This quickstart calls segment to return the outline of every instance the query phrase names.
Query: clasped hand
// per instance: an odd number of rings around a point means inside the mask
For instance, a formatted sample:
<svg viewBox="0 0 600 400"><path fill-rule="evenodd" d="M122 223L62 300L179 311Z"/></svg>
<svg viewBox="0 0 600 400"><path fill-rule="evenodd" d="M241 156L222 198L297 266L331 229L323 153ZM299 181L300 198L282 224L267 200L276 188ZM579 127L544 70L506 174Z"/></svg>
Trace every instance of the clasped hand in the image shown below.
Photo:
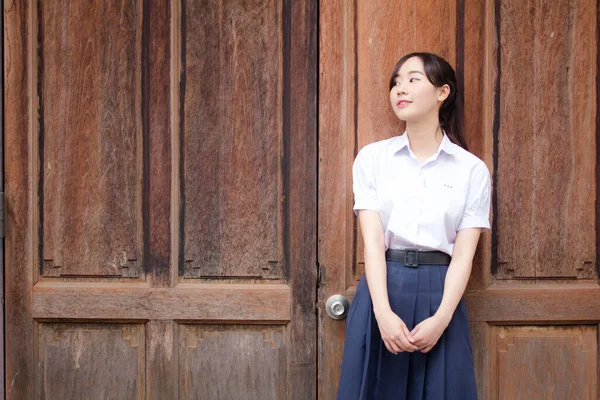
<svg viewBox="0 0 600 400"><path fill-rule="evenodd" d="M430 351L435 345L441 336L447 326L439 317L433 316L426 319L409 331L406 325L399 316L390 310L377 318L378 324L382 339L387 349L394 354L405 351L410 352L418 350L425 354Z"/></svg>

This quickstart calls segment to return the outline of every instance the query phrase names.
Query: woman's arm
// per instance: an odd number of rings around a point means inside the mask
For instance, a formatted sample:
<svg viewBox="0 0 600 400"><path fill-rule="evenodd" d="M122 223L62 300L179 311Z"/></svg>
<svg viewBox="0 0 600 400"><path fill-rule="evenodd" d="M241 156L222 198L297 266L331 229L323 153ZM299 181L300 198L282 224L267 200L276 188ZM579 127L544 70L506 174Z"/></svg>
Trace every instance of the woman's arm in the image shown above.
<svg viewBox="0 0 600 400"><path fill-rule="evenodd" d="M449 266L445 281L442 301L435 315L441 319L447 327L464 293L471 273L473 258L475 253L481 230L480 228L468 228L459 231L456 238L451 262Z"/></svg>
<svg viewBox="0 0 600 400"><path fill-rule="evenodd" d="M373 305L373 309L376 316L381 313L391 310L388 297L387 288L387 277L385 255L385 249L383 229L382 223L378 212L370 210L359 210L359 219L364 245L365 272L367 279L368 286L371 296Z"/></svg>
<svg viewBox="0 0 600 400"><path fill-rule="evenodd" d="M414 343L422 353L428 353L435 345L450 322L458 304L463 295L468 282L472 267L472 262L480 235L481 228L467 228L459 231L456 238L452 257L445 280L443 297L440 306L435 314L431 317L426 319L417 325L411 333L414 339Z"/></svg>
<svg viewBox="0 0 600 400"><path fill-rule="evenodd" d="M379 212L371 210L359 210L359 218L364 244L365 271L367 282L373 305L373 309L384 344L389 351L395 354L402 351L411 352L418 349L411 343L412 337L404 322L393 311L390 306L387 289L387 274L385 256L385 247L383 229Z"/></svg>

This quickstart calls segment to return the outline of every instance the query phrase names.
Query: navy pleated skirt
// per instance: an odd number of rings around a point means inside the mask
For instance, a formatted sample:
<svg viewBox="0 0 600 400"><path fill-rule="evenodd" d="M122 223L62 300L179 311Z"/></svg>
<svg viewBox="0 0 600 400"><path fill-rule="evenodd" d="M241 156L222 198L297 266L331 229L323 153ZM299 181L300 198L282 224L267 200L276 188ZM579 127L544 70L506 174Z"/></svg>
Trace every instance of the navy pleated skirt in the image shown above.
<svg viewBox="0 0 600 400"><path fill-rule="evenodd" d="M477 399L471 344L465 305L462 298L450 323L436 344L429 353L413 352L400 352L396 355L388 351L382 340L372 307L372 302L365 275L360 280L347 316L343 357L337 400L451 400L455 399L466 400ZM391 308L405 323L409 330L425 319L435 314L442 300L444 284L448 266L421 265L417 268L405 267L403 263L387 261L387 289Z"/></svg>

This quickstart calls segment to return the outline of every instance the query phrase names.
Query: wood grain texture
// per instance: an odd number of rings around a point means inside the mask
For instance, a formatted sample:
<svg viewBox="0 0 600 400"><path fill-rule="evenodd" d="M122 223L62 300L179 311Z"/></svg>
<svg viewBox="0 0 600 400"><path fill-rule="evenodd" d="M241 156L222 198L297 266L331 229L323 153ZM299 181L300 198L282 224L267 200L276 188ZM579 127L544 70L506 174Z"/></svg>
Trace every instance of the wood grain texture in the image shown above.
<svg viewBox="0 0 600 400"><path fill-rule="evenodd" d="M0 273L0 297L2 300L2 307L0 307L0 320L2 324L0 327L0 342L5 344L5 327L4 323L5 319L5 285L4 270L5 260L4 245L0 247L0 257L2 268L2 273ZM6 362L4 346L0 346L0 374L0 387L3 388L0 392L0 400L4 400L6 387L5 382L5 360ZM0 176L4 177L4 125L0 129ZM0 216L1 220L0 226L2 230L2 237L4 240L5 234L5 205ZM4 46L1 46L0 51L0 57L3 61L3 66L5 61L4 54ZM0 30L6 34L4 27L4 19L0 19ZM4 72L0 76L0 86L4 89ZM4 121L4 106L0 110L0 120ZM2 178L2 196L4 196L4 178ZM3 203L4 205L4 199L2 199Z"/></svg>
<svg viewBox="0 0 600 400"><path fill-rule="evenodd" d="M145 147L144 157L147 162L145 168L147 172L144 185L146 189L144 201L146 219L144 229L148 242L146 268L152 278L152 285L156 287L168 287L174 285L177 269L173 260L171 236L174 211L171 206L175 202L172 196L172 176L173 170L171 162L173 136L172 119L177 119L177 114L170 112L178 99L172 93L173 80L172 75L179 72L171 70L172 57L177 57L171 45L171 22L174 21L171 2L167 0L153 0L148 2L145 11L148 15L144 22L144 57L147 67L144 71L143 91L144 129L148 137Z"/></svg>
<svg viewBox="0 0 600 400"><path fill-rule="evenodd" d="M176 363L177 362L176 351L177 341L175 336L177 327L173 321L165 320L154 320L146 323L146 398L154 400L173 399L178 398L177 393L177 377L178 371Z"/></svg>
<svg viewBox="0 0 600 400"><path fill-rule="evenodd" d="M285 328L281 326L255 326L181 325L179 329L178 346L179 398L192 399L207 399L224 400L228 399L271 400L287 399L293 397L287 392L286 357L287 350L284 339ZM304 393L302 398L312 398Z"/></svg>
<svg viewBox="0 0 600 400"><path fill-rule="evenodd" d="M249 285L206 284L180 285L173 289L159 288L152 288L142 285L113 284L105 285L67 283L69 284L39 284L34 287L33 304L33 317L39 319L72 318L76 319L173 320L223 320L255 322L266 321L290 321L291 293L290 287L286 285L253 284Z"/></svg>
<svg viewBox="0 0 600 400"><path fill-rule="evenodd" d="M182 152L183 156L183 269L185 278L218 277L280 278L284 276L282 245L282 204L286 181L282 181L283 141L290 140L282 137L290 132L282 130L282 57L290 57L289 50L282 47L282 3L274 0L266 2L253 0L228 1L208 0L187 0L184 12L185 89L182 93L184 115Z"/></svg>
<svg viewBox="0 0 600 400"><path fill-rule="evenodd" d="M43 234L43 276L114 276L139 277L142 273L143 254L142 207L142 175L141 66L142 9L140 0L133 2L114 0L106 2L97 0L90 2L39 1L39 83L40 113L39 117L40 187L42 213L40 217Z"/></svg>
<svg viewBox="0 0 600 400"><path fill-rule="evenodd" d="M600 288L594 284L585 285L581 284L565 285L554 284L548 285L497 287L491 287L486 290L472 290L465 295L470 321L504 322L508 321L517 322L581 322L600 321Z"/></svg>
<svg viewBox="0 0 600 400"><path fill-rule="evenodd" d="M288 338L290 345L287 357L288 391L290 400L313 399L317 392L317 336L317 324L315 312L317 272L317 152L318 144L317 137L318 37L319 1L310 0L284 2L284 14L289 6L283 26L290 30L285 32L284 47L290 46L290 57L284 61L284 73L287 78L284 90L284 130L289 129L289 147L286 160L289 184L287 208L284 229L288 230L284 241L289 263L286 271L293 296L291 312L292 324L288 325Z"/></svg>
<svg viewBox="0 0 600 400"><path fill-rule="evenodd" d="M499 34L500 38L500 105L500 128L498 134L498 279L513 278L596 278L595 201L594 197L596 181L595 171L596 157L595 125L596 105L591 99L595 98L596 55L597 39L596 2L589 0L551 2L529 0L527 1L501 1Z"/></svg>
<svg viewBox="0 0 600 400"><path fill-rule="evenodd" d="M225 250L239 259L259 254L274 270L257 277L271 279L270 284L258 283L239 265L227 271L227 262L218 260L228 279L244 280L244 284L177 282L180 242L185 220L179 211L184 205L185 181L180 180L180 157L186 150L185 132L186 114L178 112L203 97L202 87L192 98L185 98L185 73L187 52L186 37L186 2L138 1L116 9L117 3L59 4L55 2L7 2L5 46L12 53L5 64L5 102L12 117L6 118L7 184L7 315L7 397L18 399L57 395L79 376L90 377L92 387L103 377L110 380L100 397L137 398L179 398L178 344L180 324L222 324L227 329L270 329L278 332L280 362L276 369L286 398L313 398L316 393L316 319L314 310L316 273L317 51L318 4L314 1L260 4L242 0L215 7L223 18L203 25L205 31L219 30L219 20L231 28L227 58L239 49L240 75L233 74L243 83L226 93L244 114L237 121L236 152L228 153L237 160L223 178L229 189L251 174L269 176L268 187L250 187L254 201L271 215L248 216L247 210L235 209L230 222L240 218L261 218L276 228L272 231L248 228L242 247L235 237L208 230L206 234L229 241ZM137 367L114 377L129 361L114 332L123 324L142 327ZM121 252L123 243L130 243L146 269L128 275L104 271L102 261L111 262L113 251ZM128 240L119 242L93 231L83 238L83 223L99 221L98 213L81 220L78 206L91 213L108 206L119 208L105 228ZM83 261L70 266L38 271L47 248L63 247ZM46 213L45 205L65 205L51 196L73 187L73 214ZM92 366L87 360L93 342L117 351L115 359L104 358ZM269 34L260 40L279 58L275 67L270 57L257 54L250 27ZM61 242L45 240L46 228L57 228L60 234L72 225L81 237ZM76 80L61 86L47 76L48 70L58 76L52 57L65 64L64 75ZM50 154L63 160L61 179L51 180L46 170ZM77 337L95 327L82 342L86 367L81 371L72 364L78 353ZM271 393L273 377L262 375L253 393ZM111 110L127 99L134 101L115 111L114 121L101 120L105 108ZM217 103L216 116L225 120L232 104ZM120 209L135 214L134 225L118 220ZM240 121L250 115L258 116L251 130L245 130ZM192 181L207 168L204 164L186 175ZM59 131L69 123L81 127L81 133ZM47 379L66 385L45 392ZM270 74L257 85L251 78L266 71ZM100 164L109 154L113 165L100 171ZM62 326L73 328L58 339L54 333ZM113 203L113 193L125 193L118 206ZM233 362L227 367L243 375L245 370ZM277 257L261 252L266 242ZM50 106L62 112L37 114ZM226 369L223 359L207 361ZM270 41L273 32L279 35L275 44ZM260 103L264 95L275 102ZM257 91L244 98L249 87ZM79 36L72 31L82 23ZM62 366L67 374L56 377ZM239 194L229 191L230 201ZM191 14L203 16L203 9ZM233 338L240 346L247 342ZM85 378L74 384L85 385Z"/></svg>
<svg viewBox="0 0 600 400"><path fill-rule="evenodd" d="M486 340L488 336L487 332L490 328L488 324L484 322L475 322L469 321L469 327L472 344L473 358L476 380L478 396L483 399L487 398L483 395L489 391L486 390L487 378L487 373L490 369L488 351Z"/></svg>
<svg viewBox="0 0 600 400"><path fill-rule="evenodd" d="M492 174L494 174L493 157L493 85L494 69L493 47L494 36L489 32L493 27L493 1L463 0L463 6L464 24L457 29L463 29L462 35L463 41L459 43L457 51L462 53L464 58L461 71L457 72L463 79L464 109L465 116L464 125L464 135L470 151L484 161ZM491 269L492 231L488 230L480 236L477 252L474 257L472 272L467 289L481 289L487 287L491 281ZM494 223L493 207L490 211L490 224ZM496 189L492 182L492 192Z"/></svg>
<svg viewBox="0 0 600 400"><path fill-rule="evenodd" d="M493 151L494 86L495 68L494 1L465 0L459 3L463 8L463 25L458 27L464 31L456 33L463 38L461 42L457 43L458 51L464 58L459 76L462 75L462 82L464 97L464 132L470 151L485 161L493 177L495 177ZM489 359L488 342L490 325L485 321L471 321L470 326L475 372L479 398L486 399L490 390L488 386L490 381L489 374L495 370ZM473 266L466 292L488 288L492 279L492 230L483 233L480 237L477 250L473 260ZM479 306L476 302L468 302L469 319ZM493 203L490 212L490 221L492 229L496 229ZM492 184L492 194L496 190L494 178Z"/></svg>
<svg viewBox="0 0 600 400"><path fill-rule="evenodd" d="M321 2L320 8L319 101L319 248L318 261L321 274L321 285L318 289L318 345L319 361L318 378L319 386L318 399L335 399L339 379L344 340L344 322L329 319L324 309L327 299L332 295L344 293L346 287L352 283L352 266L354 262L354 231L356 227L352 212L353 204L351 166L354 158L356 89L355 82L355 17L354 0Z"/></svg>
<svg viewBox="0 0 600 400"><path fill-rule="evenodd" d="M38 389L37 398L46 399L68 400L117 398L122 399L145 399L145 337L144 326L140 324L87 324L47 323L39 325L39 346L37 350L38 364Z"/></svg>
<svg viewBox="0 0 600 400"><path fill-rule="evenodd" d="M494 381L494 399L591 399L597 399L597 326L580 326L560 326L526 327L504 326L496 327L493 332L494 337L492 341L494 347L490 349L498 366Z"/></svg>
<svg viewBox="0 0 600 400"><path fill-rule="evenodd" d="M33 399L33 387L32 383L34 374L31 308L31 283L33 279L31 245L32 215L33 211L30 187L33 173L30 168L29 147L32 134L32 123L29 110L37 108L37 104L33 102L31 82L32 67L31 50L31 25L27 22L33 14L26 0L4 1L4 47L6 55L4 61L4 95L5 118L4 122L5 174L6 211L5 216L5 268L6 290L5 294L6 326L6 398L11 399Z"/></svg>

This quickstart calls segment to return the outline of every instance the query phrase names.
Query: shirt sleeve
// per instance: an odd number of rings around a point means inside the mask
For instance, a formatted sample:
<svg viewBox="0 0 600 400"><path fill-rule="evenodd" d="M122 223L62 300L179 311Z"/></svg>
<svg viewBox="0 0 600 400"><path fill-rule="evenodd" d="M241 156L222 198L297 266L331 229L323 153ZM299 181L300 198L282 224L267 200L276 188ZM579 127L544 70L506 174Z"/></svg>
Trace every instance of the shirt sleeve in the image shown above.
<svg viewBox="0 0 600 400"><path fill-rule="evenodd" d="M472 169L465 206L460 224L457 231L468 228L482 228L482 230L490 229L489 217L490 209L490 203L491 181L489 171L485 163L481 162Z"/></svg>
<svg viewBox="0 0 600 400"><path fill-rule="evenodd" d="M354 162L352 170L353 181L354 205L354 214L358 217L358 211L362 209L378 211L377 204L377 196L374 165L372 157L364 147L358 154Z"/></svg>

